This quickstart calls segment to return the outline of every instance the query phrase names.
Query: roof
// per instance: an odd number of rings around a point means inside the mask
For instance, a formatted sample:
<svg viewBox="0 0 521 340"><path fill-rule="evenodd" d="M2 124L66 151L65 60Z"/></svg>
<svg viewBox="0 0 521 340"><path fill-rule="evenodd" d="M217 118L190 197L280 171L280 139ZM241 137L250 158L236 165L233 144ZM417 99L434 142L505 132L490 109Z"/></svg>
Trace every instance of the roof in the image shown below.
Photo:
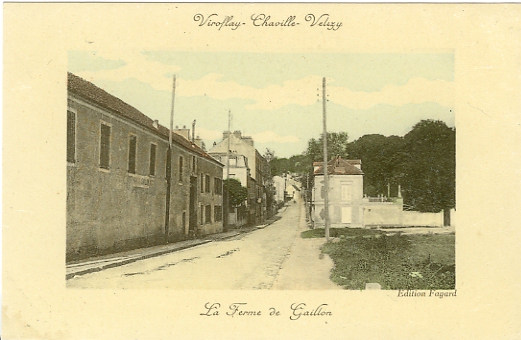
<svg viewBox="0 0 521 340"><path fill-rule="evenodd" d="M145 115L135 108L93 84L69 72L68 73L68 83L67 87L68 91L110 110L116 114L147 128L162 137L168 140L169 136L169 129L159 124L154 128L154 120ZM199 155L222 166L222 164L216 160L194 143L177 134L172 131L172 142L191 152Z"/></svg>
<svg viewBox="0 0 521 340"><path fill-rule="evenodd" d="M345 160L338 156L328 162L328 175L363 175L363 172L354 165L361 165L361 160ZM323 162L314 162L313 165L319 167L314 171L314 175L324 175L323 166Z"/></svg>

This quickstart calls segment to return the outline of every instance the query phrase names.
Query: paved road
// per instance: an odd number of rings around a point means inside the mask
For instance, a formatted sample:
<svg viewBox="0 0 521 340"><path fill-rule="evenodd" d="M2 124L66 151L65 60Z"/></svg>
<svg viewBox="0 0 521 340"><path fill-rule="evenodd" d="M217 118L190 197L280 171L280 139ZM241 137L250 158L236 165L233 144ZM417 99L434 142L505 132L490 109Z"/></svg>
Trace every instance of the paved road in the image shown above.
<svg viewBox="0 0 521 340"><path fill-rule="evenodd" d="M277 289L290 289L286 273L284 280L285 284L273 287L280 270L288 257L294 244L302 229L301 212L303 215L302 202L290 204L281 215L281 219L263 229L218 242L209 243L192 248L169 254L73 278L67 281L67 287L74 288L163 288L186 289L267 289L281 287ZM319 266L323 263L318 257L318 249L316 245L313 251ZM323 276L328 277L329 269L328 264L324 262ZM300 243L297 248L302 252L309 251ZM302 266L302 259L299 266L304 269L309 267L309 262ZM294 271L286 268L284 272Z"/></svg>

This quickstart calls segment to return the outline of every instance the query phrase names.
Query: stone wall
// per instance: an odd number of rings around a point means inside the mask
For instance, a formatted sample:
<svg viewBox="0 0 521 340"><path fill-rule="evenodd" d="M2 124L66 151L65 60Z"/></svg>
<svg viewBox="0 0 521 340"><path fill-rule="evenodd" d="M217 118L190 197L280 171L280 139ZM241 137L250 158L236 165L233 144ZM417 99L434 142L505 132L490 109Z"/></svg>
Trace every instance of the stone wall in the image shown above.
<svg viewBox="0 0 521 340"><path fill-rule="evenodd" d="M66 249L68 261L125 250L161 244L166 242L166 200L167 194L166 166L168 139L156 132L98 106L94 103L69 94L68 108L74 115L76 124L75 133L75 160L67 163L67 237ZM201 172L210 176L212 185L215 177L222 178L222 165L191 152L180 146L174 145L171 162L172 168L168 241L173 242L186 239L188 235L190 191L190 178ZM213 233L222 231L222 221L215 221L215 210L222 206L222 196L213 190L201 194L197 187L196 206L211 206L211 220L200 224L203 233ZM110 155L107 169L100 167L100 140L102 124L110 127ZM129 171L130 136L136 139L135 170ZM152 143L156 150L154 174L151 174L150 160ZM198 169L192 169L194 156ZM201 220L197 215L197 221Z"/></svg>

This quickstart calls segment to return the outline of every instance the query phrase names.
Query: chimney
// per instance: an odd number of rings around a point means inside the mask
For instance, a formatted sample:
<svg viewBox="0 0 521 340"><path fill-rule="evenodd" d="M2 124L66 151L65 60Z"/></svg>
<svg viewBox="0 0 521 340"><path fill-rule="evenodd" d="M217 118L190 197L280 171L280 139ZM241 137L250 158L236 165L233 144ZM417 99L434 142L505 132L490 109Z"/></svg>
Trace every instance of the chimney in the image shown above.
<svg viewBox="0 0 521 340"><path fill-rule="evenodd" d="M224 131L223 134L223 140L225 140L230 135L230 131Z"/></svg>
<svg viewBox="0 0 521 340"><path fill-rule="evenodd" d="M233 135L237 137L239 139L241 139L241 131L239 130L237 130L233 132Z"/></svg>
<svg viewBox="0 0 521 340"><path fill-rule="evenodd" d="M202 148L202 138L201 140L200 136L197 136L194 141L194 142L198 147Z"/></svg>
<svg viewBox="0 0 521 340"><path fill-rule="evenodd" d="M159 124L158 121L159 120L154 120L153 123L153 127L157 129L158 129Z"/></svg>
<svg viewBox="0 0 521 340"><path fill-rule="evenodd" d="M254 142L252 138L253 137L248 136L244 136L243 138L242 136L242 140L252 146L254 146Z"/></svg>
<svg viewBox="0 0 521 340"><path fill-rule="evenodd" d="M188 140L190 139L190 129L186 129L186 127L179 129L176 125L176 127L173 132L179 135Z"/></svg>

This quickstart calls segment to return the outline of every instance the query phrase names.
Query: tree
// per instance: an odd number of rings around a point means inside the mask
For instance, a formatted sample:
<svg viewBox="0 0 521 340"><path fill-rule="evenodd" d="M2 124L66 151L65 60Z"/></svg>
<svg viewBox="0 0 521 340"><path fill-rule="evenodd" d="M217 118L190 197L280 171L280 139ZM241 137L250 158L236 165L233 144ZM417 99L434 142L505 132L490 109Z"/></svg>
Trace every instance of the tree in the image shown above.
<svg viewBox="0 0 521 340"><path fill-rule="evenodd" d="M266 206L268 210L268 216L271 217L275 210L275 197L276 191L271 170L271 164L275 158L275 152L267 147L263 156L265 160L266 159L268 167L267 171L264 172L264 192L266 195Z"/></svg>
<svg viewBox="0 0 521 340"><path fill-rule="evenodd" d="M328 158L330 159L337 156L341 156L343 158L347 158L348 154L348 134L345 132L331 133L327 133L327 140ZM317 140L313 138L308 141L308 147L306 153L309 158L311 162L323 162L323 135Z"/></svg>
<svg viewBox="0 0 521 340"><path fill-rule="evenodd" d="M352 143L348 146L349 156L352 159L360 159L362 162L362 169L364 173L364 193L369 196L376 196L380 194L387 195L388 191L388 185L390 185L391 191L391 196L397 195L397 187L399 183L401 175L401 170L400 166L403 159L400 157L403 146L403 137L391 136L387 137L379 134L365 135Z"/></svg>
<svg viewBox="0 0 521 340"><path fill-rule="evenodd" d="M225 190L227 190L229 194L229 202L231 207L236 207L242 204L248 197L248 192L247 188L242 186L239 180L232 178L223 180Z"/></svg>
<svg viewBox="0 0 521 340"><path fill-rule="evenodd" d="M427 212L438 212L443 209L455 208L455 128L449 128L443 121L427 120L422 120L408 133L404 137L405 144L403 148L401 170L403 174L403 189L404 203L410 205L416 210Z"/></svg>

